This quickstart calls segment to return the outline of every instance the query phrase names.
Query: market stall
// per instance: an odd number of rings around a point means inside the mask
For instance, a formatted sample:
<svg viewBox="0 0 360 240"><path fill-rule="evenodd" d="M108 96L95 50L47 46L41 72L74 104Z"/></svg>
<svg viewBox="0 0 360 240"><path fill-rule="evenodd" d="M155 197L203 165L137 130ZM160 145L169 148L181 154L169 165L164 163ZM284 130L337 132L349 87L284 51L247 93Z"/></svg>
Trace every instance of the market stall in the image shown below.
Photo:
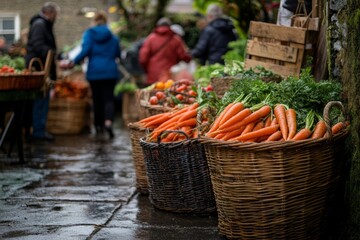
<svg viewBox="0 0 360 240"><path fill-rule="evenodd" d="M50 70L50 60L53 56L53 52L49 50L45 64L44 66L40 59L35 58L30 61L29 68L25 70L25 64L22 58L12 59L8 56L4 56L1 61L0 86L0 96L1 110L0 110L3 126L1 126L2 132L1 130L0 148L10 156L15 142L17 145L19 162L24 163L23 148L23 134L22 130L24 113L26 109L26 101L44 97L44 92L47 87L46 81ZM35 62L39 63L42 69L41 71L35 72L32 70L32 66ZM10 143L7 151L4 146L7 138Z"/></svg>

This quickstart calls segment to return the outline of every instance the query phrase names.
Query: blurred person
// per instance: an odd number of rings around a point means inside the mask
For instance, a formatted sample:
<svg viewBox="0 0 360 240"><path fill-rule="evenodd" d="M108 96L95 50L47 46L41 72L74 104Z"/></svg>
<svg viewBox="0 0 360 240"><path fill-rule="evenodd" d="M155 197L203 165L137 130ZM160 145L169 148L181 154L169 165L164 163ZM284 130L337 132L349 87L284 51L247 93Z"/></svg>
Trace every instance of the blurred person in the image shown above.
<svg viewBox="0 0 360 240"><path fill-rule="evenodd" d="M45 64L48 52L50 50L54 52L54 57L51 62L49 77L52 80L57 80L57 75L55 62L56 48L57 50L55 37L53 31L53 26L60 8L56 3L50 2L46 2L42 7L40 13L31 18L26 49L25 59L27 68L32 58L38 58ZM46 93L45 97L40 99L36 99L33 101L32 112L32 133L31 140L53 141L55 137L46 131L46 125L49 106L49 93ZM32 66L38 71L42 70L39 63L35 62ZM28 127L26 125L26 136L30 135ZM31 121L29 118L27 122Z"/></svg>
<svg viewBox="0 0 360 240"><path fill-rule="evenodd" d="M30 29L26 28L22 30L20 35L20 39L11 45L9 49L9 55L13 56L11 57L25 56L26 54L26 47L28 39L29 30Z"/></svg>
<svg viewBox="0 0 360 240"><path fill-rule="evenodd" d="M97 136L102 135L104 129L106 130L110 138L114 138L113 127L113 123L115 114L114 101L114 97L113 93L116 82L121 78L118 66L121 56L120 40L111 32L107 25L107 15L103 12L97 12L93 19L93 26L86 30L83 35L80 53L72 60L74 64L80 64L87 57L88 63L86 74L86 78L89 82L91 87L94 113L94 124Z"/></svg>
<svg viewBox="0 0 360 240"><path fill-rule="evenodd" d="M203 30L195 47L191 50L191 54L193 58L199 59L200 64L212 64L217 63L224 64L224 59L223 61L222 56L229 50L228 45L229 42L237 40L237 35L234 27L231 20L229 18L225 17L221 8L221 7L215 4L210 4L207 9L206 20L207 18L207 24Z"/></svg>
<svg viewBox="0 0 360 240"><path fill-rule="evenodd" d="M7 55L8 53L8 48L7 43L5 37L1 36L0 37L0 56L3 55Z"/></svg>
<svg viewBox="0 0 360 240"><path fill-rule="evenodd" d="M172 23L169 18L163 17L158 20L154 29L145 40L141 48L139 57L140 63L144 70L146 74L146 80L145 85L148 86L158 81L167 80L170 76L170 68L181 61L189 63L191 59L191 55L187 53L185 44L181 37L172 31L170 27Z"/></svg>
<svg viewBox="0 0 360 240"><path fill-rule="evenodd" d="M300 2L301 1L295 0L281 0L280 5L278 12L277 24L279 25L286 26L291 26L292 18L296 12L298 10L304 14L308 16L311 12L312 4L312 0L303 0L305 7L306 13L302 11L304 10L302 9L298 9Z"/></svg>

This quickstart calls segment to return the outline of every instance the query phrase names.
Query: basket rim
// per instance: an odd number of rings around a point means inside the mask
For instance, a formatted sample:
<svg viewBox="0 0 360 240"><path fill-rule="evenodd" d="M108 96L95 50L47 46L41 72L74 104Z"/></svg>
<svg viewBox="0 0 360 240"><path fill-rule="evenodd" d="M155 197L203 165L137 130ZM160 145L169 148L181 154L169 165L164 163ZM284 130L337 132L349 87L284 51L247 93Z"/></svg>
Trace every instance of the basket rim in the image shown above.
<svg viewBox="0 0 360 240"><path fill-rule="evenodd" d="M279 150L287 148L299 148L311 145L320 145L328 143L332 144L337 141L345 139L349 133L349 127L337 134L331 139L330 138L308 139L296 141L283 141L263 142L257 143L249 142L227 141L216 139L205 136L200 136L199 141L203 144L207 144L216 147L226 147L240 149L248 150L261 151L269 149L274 150Z"/></svg>
<svg viewBox="0 0 360 240"><path fill-rule="evenodd" d="M43 71L38 71L40 72L36 72L20 73L0 73L0 77L22 77L37 76L41 76L45 75L45 72Z"/></svg>

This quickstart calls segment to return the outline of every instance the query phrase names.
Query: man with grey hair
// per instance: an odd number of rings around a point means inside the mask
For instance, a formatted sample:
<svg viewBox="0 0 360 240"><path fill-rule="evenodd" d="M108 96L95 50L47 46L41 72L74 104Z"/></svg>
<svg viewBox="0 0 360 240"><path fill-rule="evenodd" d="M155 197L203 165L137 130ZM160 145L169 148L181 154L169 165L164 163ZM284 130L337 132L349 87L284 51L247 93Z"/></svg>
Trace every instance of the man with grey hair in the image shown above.
<svg viewBox="0 0 360 240"><path fill-rule="evenodd" d="M48 51L50 50L54 52L54 57L56 54L56 43L53 31L53 26L60 8L56 3L50 2L46 2L42 7L40 13L32 17L30 21L30 25L25 60L28 67L32 58L39 58L43 64L45 63ZM37 140L51 141L55 139L50 133L46 132L46 126L49 103L49 93L45 98L33 100L32 117L28 116L27 124L32 121L33 130L31 140ZM49 77L52 81L57 79L55 60L55 56L51 62ZM36 63L32 66L38 70L41 70L39 64ZM30 126L25 126L26 134L29 135Z"/></svg>
<svg viewBox="0 0 360 240"><path fill-rule="evenodd" d="M195 47L191 52L193 58L198 58L201 64L212 64L217 63L224 64L223 55L229 50L228 45L229 42L237 40L237 36L232 21L224 16L222 9L219 5L215 4L210 4L207 9L207 16L206 16L208 24L207 25L202 32L197 43Z"/></svg>

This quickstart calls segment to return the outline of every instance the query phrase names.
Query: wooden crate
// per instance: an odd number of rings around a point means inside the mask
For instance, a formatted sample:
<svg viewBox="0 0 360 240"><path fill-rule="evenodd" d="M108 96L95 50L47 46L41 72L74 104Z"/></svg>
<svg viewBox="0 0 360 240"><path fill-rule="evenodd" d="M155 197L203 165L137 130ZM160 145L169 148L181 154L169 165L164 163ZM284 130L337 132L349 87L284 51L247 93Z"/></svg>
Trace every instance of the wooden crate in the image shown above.
<svg viewBox="0 0 360 240"><path fill-rule="evenodd" d="M250 24L249 34L250 36L248 41L246 50L245 69L252 68L256 66L262 66L282 76L286 77L290 75L298 76L305 59L305 53L306 47L312 46L308 39L308 28L291 27L283 26L267 23L252 21Z"/></svg>

